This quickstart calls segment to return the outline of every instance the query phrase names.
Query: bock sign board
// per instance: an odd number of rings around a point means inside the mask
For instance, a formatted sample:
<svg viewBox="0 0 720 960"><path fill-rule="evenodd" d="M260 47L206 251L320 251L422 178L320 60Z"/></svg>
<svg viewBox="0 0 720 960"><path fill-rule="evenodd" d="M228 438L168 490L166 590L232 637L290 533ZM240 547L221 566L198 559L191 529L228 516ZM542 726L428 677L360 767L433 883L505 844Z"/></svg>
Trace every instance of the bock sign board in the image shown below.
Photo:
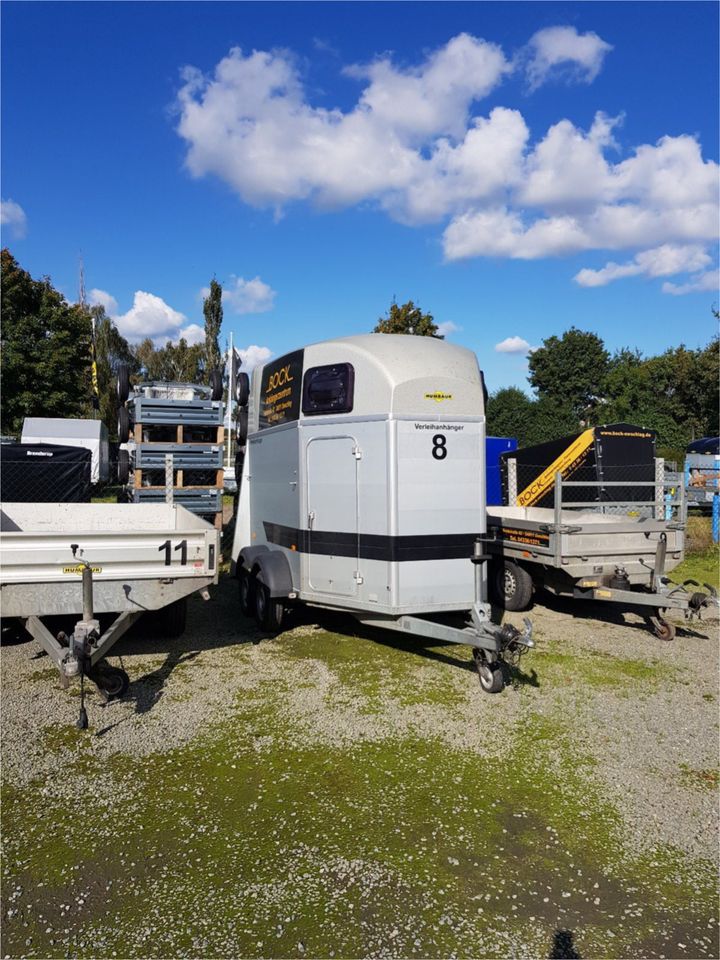
<svg viewBox="0 0 720 960"><path fill-rule="evenodd" d="M263 369L261 384L259 426L260 430L297 420L299 416L301 400L304 350L299 350L269 362Z"/></svg>

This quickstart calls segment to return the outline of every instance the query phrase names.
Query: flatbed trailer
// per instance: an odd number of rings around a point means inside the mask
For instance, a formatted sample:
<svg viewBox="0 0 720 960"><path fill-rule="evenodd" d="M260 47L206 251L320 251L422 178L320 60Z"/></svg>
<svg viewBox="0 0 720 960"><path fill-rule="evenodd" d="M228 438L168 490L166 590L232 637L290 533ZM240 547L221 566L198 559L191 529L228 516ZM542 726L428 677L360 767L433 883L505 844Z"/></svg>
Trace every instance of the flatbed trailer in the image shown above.
<svg viewBox="0 0 720 960"><path fill-rule="evenodd" d="M0 602L3 619L18 619L45 650L57 668L64 687L74 678L88 676L107 699L122 696L128 685L127 673L104 662L114 644L145 612L160 611L158 631L169 637L184 631L186 597L200 590L207 599L207 587L218 580L219 532L183 507L168 504L130 504L4 503L0 511ZM50 629L48 618L77 615L82 615L72 634ZM98 615L112 614L110 625L101 630Z"/></svg>
<svg viewBox="0 0 720 960"><path fill-rule="evenodd" d="M566 481L559 472L554 475L554 507L488 506L488 532L485 544L491 557L490 588L495 600L507 610L525 610L531 605L533 590L541 587L561 596L616 603L629 608L640 608L658 638L672 641L676 628L663 616L667 609L681 610L687 618L700 615L703 608L717 604L715 587L704 583L707 592L700 591L700 583L690 580L678 586L665 575L684 559L686 506L682 486L673 495L665 492L674 484L665 480L662 461L657 461L653 501L641 502L571 502L576 487L648 487L648 482ZM509 501L517 499L511 460Z"/></svg>

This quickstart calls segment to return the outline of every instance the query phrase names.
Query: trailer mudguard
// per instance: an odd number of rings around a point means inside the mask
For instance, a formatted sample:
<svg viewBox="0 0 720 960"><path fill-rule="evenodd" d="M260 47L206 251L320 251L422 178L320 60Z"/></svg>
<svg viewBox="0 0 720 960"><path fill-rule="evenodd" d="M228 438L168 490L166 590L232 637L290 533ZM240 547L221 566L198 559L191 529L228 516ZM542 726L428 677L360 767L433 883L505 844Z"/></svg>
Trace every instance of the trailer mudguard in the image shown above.
<svg viewBox="0 0 720 960"><path fill-rule="evenodd" d="M278 550L269 550L267 546L261 545L256 547L251 547L241 551L239 559L242 567L248 572L257 569L259 577L269 590L271 597L286 597L294 591L289 564L284 554Z"/></svg>

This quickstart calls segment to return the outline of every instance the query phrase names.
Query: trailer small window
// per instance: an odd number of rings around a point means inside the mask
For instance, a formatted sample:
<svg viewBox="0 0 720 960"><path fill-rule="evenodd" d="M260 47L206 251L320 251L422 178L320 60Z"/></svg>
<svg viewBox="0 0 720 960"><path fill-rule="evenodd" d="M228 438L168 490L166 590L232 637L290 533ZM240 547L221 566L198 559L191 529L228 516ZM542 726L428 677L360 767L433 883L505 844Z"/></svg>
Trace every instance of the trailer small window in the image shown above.
<svg viewBox="0 0 720 960"><path fill-rule="evenodd" d="M304 377L303 388L302 410L305 415L316 415L332 413L347 413L353 410L354 377L354 367L348 363L315 367L307 370Z"/></svg>

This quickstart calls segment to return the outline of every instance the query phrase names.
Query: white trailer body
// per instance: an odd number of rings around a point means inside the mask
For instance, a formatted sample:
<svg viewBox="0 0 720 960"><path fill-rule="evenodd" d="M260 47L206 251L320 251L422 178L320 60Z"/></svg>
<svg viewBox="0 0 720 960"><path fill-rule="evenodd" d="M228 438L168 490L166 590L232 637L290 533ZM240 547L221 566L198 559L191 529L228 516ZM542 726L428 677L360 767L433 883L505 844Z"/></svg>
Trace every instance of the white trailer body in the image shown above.
<svg viewBox="0 0 720 960"><path fill-rule="evenodd" d="M471 562L485 533L485 446L484 383L473 352L432 338L373 334L317 343L254 370L250 394L247 445L239 496L233 553L234 571L272 599L285 599L347 610L363 621L423 634L415 621L419 616L474 610L473 619L487 621L487 630L461 640L496 652L497 628L490 626L482 566Z"/></svg>
<svg viewBox="0 0 720 960"><path fill-rule="evenodd" d="M107 428L103 422L98 420L63 418L43 418L29 417L24 419L21 440L22 444L40 444L44 443L85 448L91 450L91 483L95 484L107 482L109 478L109 445Z"/></svg>

